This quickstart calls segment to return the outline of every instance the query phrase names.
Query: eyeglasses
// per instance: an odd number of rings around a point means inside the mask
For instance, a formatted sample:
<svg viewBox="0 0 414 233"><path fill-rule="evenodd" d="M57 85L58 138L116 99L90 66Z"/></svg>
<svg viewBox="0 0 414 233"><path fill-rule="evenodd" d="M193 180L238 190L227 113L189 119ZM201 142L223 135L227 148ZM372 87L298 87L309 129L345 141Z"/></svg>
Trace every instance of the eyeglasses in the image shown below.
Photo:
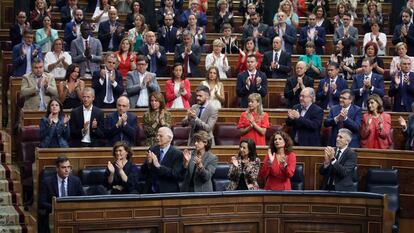
<svg viewBox="0 0 414 233"><path fill-rule="evenodd" d="M137 65L144 66L142 65L146 65L146 63L137 63Z"/></svg>

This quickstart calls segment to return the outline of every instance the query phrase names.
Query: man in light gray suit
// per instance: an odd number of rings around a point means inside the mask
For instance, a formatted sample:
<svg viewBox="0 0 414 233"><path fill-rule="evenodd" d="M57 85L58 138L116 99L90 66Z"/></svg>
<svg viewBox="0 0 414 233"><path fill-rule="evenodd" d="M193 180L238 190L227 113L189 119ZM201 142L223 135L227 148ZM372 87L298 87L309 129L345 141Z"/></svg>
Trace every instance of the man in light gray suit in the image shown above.
<svg viewBox="0 0 414 233"><path fill-rule="evenodd" d="M339 40L343 39L347 41L350 45L350 50L353 55L358 55L357 42L358 44L358 29L355 27L350 25L351 19L351 15L347 12L343 15L342 19L344 23L343 24L343 25L337 28L336 29L334 33L333 41L335 45L337 44Z"/></svg>
<svg viewBox="0 0 414 233"><path fill-rule="evenodd" d="M91 79L93 72L100 70L99 66L102 61L102 47L101 42L97 39L91 36L92 31L89 23L83 22L80 29L81 32L81 36L71 42L71 54L73 63L79 64L80 68L80 76L85 76Z"/></svg>
<svg viewBox="0 0 414 233"><path fill-rule="evenodd" d="M130 108L143 108L148 107L149 101L149 95L153 92L160 92L160 88L157 82L156 78L156 74L147 72L148 62L147 58L142 55L138 55L136 61L137 69L133 71L128 72L126 80L127 80L127 90L126 88L127 95L130 101Z"/></svg>
<svg viewBox="0 0 414 233"><path fill-rule="evenodd" d="M190 146L194 145L195 141L194 140L194 134L202 130L207 132L212 139L212 144L215 145L213 133L213 130L218 117L218 110L214 106L209 104L208 100L210 96L210 91L208 87L201 85L196 90L196 98L197 104L193 105L187 112L187 116L182 120L182 125L185 126L191 125L191 130L189 135L188 144Z"/></svg>

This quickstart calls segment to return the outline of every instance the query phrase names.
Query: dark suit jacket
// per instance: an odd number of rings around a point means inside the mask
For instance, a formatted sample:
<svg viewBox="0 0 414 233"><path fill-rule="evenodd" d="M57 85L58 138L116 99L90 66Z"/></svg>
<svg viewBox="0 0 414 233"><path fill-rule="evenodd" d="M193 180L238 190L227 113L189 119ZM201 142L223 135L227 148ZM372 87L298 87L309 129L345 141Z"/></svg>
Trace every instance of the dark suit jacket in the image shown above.
<svg viewBox="0 0 414 233"><path fill-rule="evenodd" d="M248 70L238 74L237 79L236 89L237 95L240 99L240 107L245 108L248 106L248 96L253 93L259 93L262 97L263 99L267 94L267 79L266 74L256 69L256 73L255 78L259 77L262 79L260 87L256 86L255 82L251 83L251 84L248 90L246 87L246 79L249 78L249 75Z"/></svg>
<svg viewBox="0 0 414 233"><path fill-rule="evenodd" d="M262 36L258 38L258 48L260 52L262 54L268 50L268 40L266 40L266 32L268 28L268 26L262 23L259 23L258 28L258 32L263 34ZM249 24L243 28L242 39L243 43L245 43L246 39L253 36L253 26L250 24Z"/></svg>
<svg viewBox="0 0 414 233"><path fill-rule="evenodd" d="M313 103L306 112L304 116L297 119L291 119L287 118L286 123L288 126L292 126L292 132L291 136L293 140L297 132L298 138L297 145L302 146L320 146L320 132L322 124L323 116L323 111L320 107ZM301 105L297 103L292 109L297 110L300 114L301 110Z"/></svg>
<svg viewBox="0 0 414 233"><path fill-rule="evenodd" d="M278 58L278 62L279 66L277 69L271 70L270 67L273 60L273 49L272 51L268 51L264 53L261 68L262 72L266 72L266 75L270 78L283 79L287 79L290 75L290 74L292 67L291 58L290 54L287 53L283 51L282 50Z"/></svg>
<svg viewBox="0 0 414 233"><path fill-rule="evenodd" d="M402 24L396 26L394 30L392 41L393 44L395 45L400 42L405 42L407 45L408 50L407 51L407 55L410 56L414 56L414 24L411 23L406 37L400 37L400 33L402 25Z"/></svg>
<svg viewBox="0 0 414 233"><path fill-rule="evenodd" d="M284 91L284 96L287 103L286 103L288 108L292 108L295 105L299 103L299 99L300 93L303 90L300 88L295 92L293 92L293 87L294 89L297 84L297 77L293 76L286 80ZM313 89L314 84L314 80L311 78L305 75L303 78L303 82L306 88L307 87L312 87Z"/></svg>
<svg viewBox="0 0 414 233"><path fill-rule="evenodd" d="M286 25L285 35L284 33L282 37L282 38L285 44L284 43L285 48L285 52L290 54L294 54L294 45L296 44L297 38L296 30L293 26L289 25ZM266 37L264 38L263 39L267 45L268 46L268 50L272 50L272 45L274 37L279 36L279 31L275 31L275 27L271 26L269 26L266 32Z"/></svg>
<svg viewBox="0 0 414 233"><path fill-rule="evenodd" d="M168 74L167 73L167 61L166 52L163 46L159 46L159 50L161 55L159 58L156 54L154 54L156 62L156 68L157 66L156 73L159 78L160 77L166 77L170 75ZM153 72L150 70L151 66L151 60L149 54L148 46L145 44L138 50L138 54L142 55L147 56L149 62L148 65L147 70L151 72Z"/></svg>
<svg viewBox="0 0 414 233"><path fill-rule="evenodd" d="M98 107L100 108L104 107L105 103L103 102L106 94L106 77L102 85L99 81L100 77L100 71L96 71L93 73L92 82L92 87L95 91L95 95L94 104ZM115 70L115 81L117 82L117 86L115 87L111 86L112 89L114 102L113 102L111 107L114 108L116 107L116 102L119 97L123 92L123 85L122 76L118 70Z"/></svg>
<svg viewBox="0 0 414 233"><path fill-rule="evenodd" d="M95 9L97 5L97 0L88 0L88 3L86 8L85 11L89 13L94 13Z"/></svg>
<svg viewBox="0 0 414 233"><path fill-rule="evenodd" d="M153 181L156 180L160 193L180 192L179 183L182 179L183 162L183 153L171 145L160 164L161 165L158 169L153 166L148 164L146 160L141 168L141 172L145 178L146 182L144 189L144 193L153 193L152 189ZM160 151L160 147L157 145L151 147L150 150L159 157Z"/></svg>
<svg viewBox="0 0 414 233"><path fill-rule="evenodd" d="M341 112L342 108L339 104L334 106L330 109L327 119L324 122L324 127L331 127L331 133L328 144L330 146L336 146L336 138L340 127L349 129L352 133L352 139L348 147L355 148L360 148L359 135L359 131L361 123L362 114L361 112L361 108L355 105L351 104L351 105L348 111L347 119L340 125L338 125L342 123L336 123L334 119Z"/></svg>
<svg viewBox="0 0 414 233"><path fill-rule="evenodd" d="M93 105L90 121L89 130L90 128L91 146L103 146L101 140L104 136L104 116L102 110ZM69 124L72 142L71 143L73 147L81 147L81 141L83 137L82 135L82 131L84 123L83 109L83 105L79 106L79 107L72 109L70 120ZM93 119L97 120L98 125L96 129L93 129L92 126Z"/></svg>
<svg viewBox="0 0 414 233"><path fill-rule="evenodd" d="M204 169L197 169L194 162L194 158L196 155L196 151L194 150L191 156L187 169L183 169L183 178L184 176L183 184L181 187L181 192L190 192L194 187L194 192L213 192L213 187L212 178L215 172L217 166L218 158L217 156L208 151L203 155L202 162ZM193 182L193 187L190 186Z"/></svg>
<svg viewBox="0 0 414 233"><path fill-rule="evenodd" d="M98 38L101 42L103 51L105 52L109 50L109 46L111 38L112 36L113 42L113 47L111 51L117 51L121 40L123 39L124 35L124 30L122 30L119 34L115 31L112 35L111 33L110 26L110 21L108 20L99 24L98 37ZM117 29L122 26L117 20L115 23Z"/></svg>
<svg viewBox="0 0 414 233"><path fill-rule="evenodd" d="M382 76L374 73L372 73L371 80L371 84L373 88L374 86L373 90L369 90L365 91L361 94L359 89L363 87L364 76L363 74L357 75L354 79L352 84L352 88L351 88L353 92L355 97L354 104L360 107L362 107L362 103L364 102L366 107L367 105L366 101L367 103L368 96L373 94L377 94L382 98L384 95L384 81Z"/></svg>
<svg viewBox="0 0 414 233"><path fill-rule="evenodd" d="M191 73L192 77L198 77L201 75L198 69L198 65L200 62L201 57L201 53L202 51L200 46L192 44L191 48L192 52L189 56L189 67L190 65ZM174 58L174 62L183 63L184 59L181 54L184 52L185 47L183 44L179 44L175 47Z"/></svg>
<svg viewBox="0 0 414 233"><path fill-rule="evenodd" d="M323 79L322 79L319 84L316 96L316 99L321 102L319 102L319 106L323 109L327 109L327 107L329 103L329 90L327 94L324 91L324 87L325 83L329 85L330 83L330 79L331 78L327 77ZM340 76L338 76L335 83L336 85L336 89L335 93L332 93L332 99L333 105L335 105L339 104L339 99L341 91L348 88L348 85L346 80Z"/></svg>
<svg viewBox="0 0 414 233"><path fill-rule="evenodd" d="M64 26L72 20L71 14L71 10L69 6L68 5L61 7L61 18L62 26Z"/></svg>
<svg viewBox="0 0 414 233"><path fill-rule="evenodd" d="M23 43L21 43L14 46L13 49L12 57L13 61L13 66L12 75L16 77L18 77L22 76L26 74L27 63L27 59L25 55L21 55L21 54ZM43 55L41 51L41 49L37 44L33 44L31 45L31 49L32 53L36 48L38 52L36 58L43 60ZM32 56L32 62L33 60L34 56L33 58Z"/></svg>
<svg viewBox="0 0 414 233"><path fill-rule="evenodd" d="M328 180L331 180L335 182L335 191L353 191L353 185L352 176L353 170L356 165L357 159L357 155L351 148L347 148L340 157L339 161L337 160L333 165L331 164L325 168L323 164L321 165L319 170L320 174L324 176L324 178L321 189L327 189L328 184Z"/></svg>
<svg viewBox="0 0 414 233"><path fill-rule="evenodd" d="M16 45L22 43L23 34L22 36L19 25L16 23L17 24L13 24L10 28L9 33L12 44L12 48Z"/></svg>
<svg viewBox="0 0 414 233"><path fill-rule="evenodd" d="M118 112L113 112L107 116L107 126L106 135L108 140L107 145L108 146L112 147L117 141L124 141L128 142L130 146L134 146L135 144L135 140L137 133L138 129L137 126L137 116L129 112L127 112L127 123L118 128L116 126L117 121L118 123L119 116Z"/></svg>
<svg viewBox="0 0 414 233"><path fill-rule="evenodd" d="M48 213L52 213L52 197L59 197L59 192L57 180L57 175L55 174L44 178L41 182L40 186L39 199L39 209L44 209ZM69 175L67 183L67 192L68 196L81 196L85 195L82 186L80 179L77 176Z"/></svg>
<svg viewBox="0 0 414 233"><path fill-rule="evenodd" d="M159 27L157 35L157 40L159 44L165 48L166 52L173 53L175 50L176 45L179 44L179 40L177 38L177 28L173 26L169 32L164 28Z"/></svg>
<svg viewBox="0 0 414 233"><path fill-rule="evenodd" d="M314 40L315 47L315 51L317 55L323 55L324 53L324 48L326 41L326 36L325 29L322 27L318 27L316 26L317 35L315 35ZM306 47L305 46L308 41L308 36L307 34L310 28L309 26L305 26L301 28L300 32L299 43L303 48L305 51Z"/></svg>
<svg viewBox="0 0 414 233"><path fill-rule="evenodd" d="M409 75L409 85L408 85L402 81L398 87L396 87L394 78L391 78L391 82L389 92L389 96L394 98L393 111L396 112L411 112L411 105L414 100L414 72L410 72ZM399 74L401 78L401 72L397 73ZM403 78L400 79L403 80Z"/></svg>
<svg viewBox="0 0 414 233"><path fill-rule="evenodd" d="M65 50L70 52L71 42L77 38L77 34L76 36L73 32L73 27L75 24L75 22L71 21L73 22L68 22L65 26L64 32Z"/></svg>
<svg viewBox="0 0 414 233"><path fill-rule="evenodd" d="M402 132L404 135L406 140L405 147L406 150L413 150L411 143L414 138L414 114L410 114L409 118L408 116L407 126L407 130Z"/></svg>

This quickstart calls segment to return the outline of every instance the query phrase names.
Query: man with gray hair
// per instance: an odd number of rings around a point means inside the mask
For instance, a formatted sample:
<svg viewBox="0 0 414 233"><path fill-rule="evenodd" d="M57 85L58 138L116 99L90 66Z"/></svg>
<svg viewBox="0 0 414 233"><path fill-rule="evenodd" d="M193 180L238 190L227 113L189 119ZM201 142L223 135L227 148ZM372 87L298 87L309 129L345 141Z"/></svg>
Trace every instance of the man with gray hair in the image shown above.
<svg viewBox="0 0 414 233"><path fill-rule="evenodd" d="M145 185L144 190L141 190L142 193L157 193L180 192L179 185L179 181L181 180L183 172L183 153L171 145L173 134L170 128L166 127L162 127L158 129L156 137L157 145L152 146L149 150L145 161L141 168L142 175L145 177Z"/></svg>
<svg viewBox="0 0 414 233"><path fill-rule="evenodd" d="M352 133L349 129L343 128L339 130L336 140L336 148L331 147L329 146L325 148L324 161L319 170L320 174L324 176L324 181L323 181L321 189L325 190L342 191L356 191L353 185L352 177L353 175L353 171L356 165L357 159L357 154L351 149L348 146L351 141Z"/></svg>
<svg viewBox="0 0 414 233"><path fill-rule="evenodd" d="M175 49L174 60L175 63L183 63L183 75L186 77L200 77L200 73L198 67L199 62L200 64L201 54L201 47L195 44L193 45L191 31L185 30L182 35L182 43L177 45Z"/></svg>
<svg viewBox="0 0 414 233"><path fill-rule="evenodd" d="M306 87L301 91L299 99L299 104L294 105L292 109L288 111L288 117L286 121L287 125L293 128L291 136L295 143L295 145L304 146L320 146L320 133L323 117L323 110L319 106L314 103L315 99L315 94L314 89L310 87Z"/></svg>
<svg viewBox="0 0 414 233"><path fill-rule="evenodd" d="M299 97L302 90L306 87L313 87L314 83L313 79L306 75L305 73L307 69L307 64L303 61L298 61L295 68L295 74L286 80L284 91L284 95L285 99L287 102L287 106L290 108L299 103Z"/></svg>

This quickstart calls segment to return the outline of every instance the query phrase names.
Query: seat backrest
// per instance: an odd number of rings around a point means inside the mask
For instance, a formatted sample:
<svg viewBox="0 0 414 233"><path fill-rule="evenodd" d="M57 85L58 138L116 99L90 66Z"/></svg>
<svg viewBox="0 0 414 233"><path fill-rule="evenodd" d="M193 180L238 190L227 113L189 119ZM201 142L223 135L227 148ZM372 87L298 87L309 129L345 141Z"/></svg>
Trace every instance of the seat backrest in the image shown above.
<svg viewBox="0 0 414 233"><path fill-rule="evenodd" d="M35 147L38 147L40 142L40 130L39 126L33 126L35 125L31 126L26 126L21 128L21 132L18 134L17 141L17 157L19 162L24 162L33 163L35 160Z"/></svg>
<svg viewBox="0 0 414 233"><path fill-rule="evenodd" d="M292 176L290 180L291 182L291 189L294 190L304 190L304 171L303 164L296 164L295 171L293 177Z"/></svg>
<svg viewBox="0 0 414 233"><path fill-rule="evenodd" d="M83 186L99 185L104 183L105 175L104 176L106 168L104 167L92 167L90 168L85 168L80 171L80 176L81 182Z"/></svg>
<svg viewBox="0 0 414 233"><path fill-rule="evenodd" d="M384 194L387 194L389 198L389 208L396 213L399 209L399 198L400 188L399 175L399 171L395 169L389 169L373 168L369 169L366 177L366 191L369 192Z"/></svg>
<svg viewBox="0 0 414 233"><path fill-rule="evenodd" d="M230 167L229 164L218 164L216 168L215 172L212 178L213 186L213 190L216 191L226 191L227 189L228 184L229 186L230 181L228 178L228 172Z"/></svg>
<svg viewBox="0 0 414 233"><path fill-rule="evenodd" d="M137 130L136 141L136 146L145 146L144 143L145 145L146 134L145 136L144 128L142 124L138 124Z"/></svg>
<svg viewBox="0 0 414 233"><path fill-rule="evenodd" d="M352 172L353 189L354 190L351 190L357 192L358 190L359 181L358 172L358 168L359 167L355 166Z"/></svg>
<svg viewBox="0 0 414 233"><path fill-rule="evenodd" d="M239 145L240 139L240 132L237 128L236 124L216 124L214 135L215 135L215 144L218 145Z"/></svg>
<svg viewBox="0 0 414 233"><path fill-rule="evenodd" d="M173 144L175 146L186 146L188 141L188 139L190 132L191 128L189 127L184 127L180 125L175 125L173 128L173 135L174 133Z"/></svg>
<svg viewBox="0 0 414 233"><path fill-rule="evenodd" d="M266 139L266 143L268 143L265 145L269 145L270 143L270 139L272 135L276 132L280 130L283 130L283 126L281 125L272 125L271 127L266 130L266 134L265 135Z"/></svg>

